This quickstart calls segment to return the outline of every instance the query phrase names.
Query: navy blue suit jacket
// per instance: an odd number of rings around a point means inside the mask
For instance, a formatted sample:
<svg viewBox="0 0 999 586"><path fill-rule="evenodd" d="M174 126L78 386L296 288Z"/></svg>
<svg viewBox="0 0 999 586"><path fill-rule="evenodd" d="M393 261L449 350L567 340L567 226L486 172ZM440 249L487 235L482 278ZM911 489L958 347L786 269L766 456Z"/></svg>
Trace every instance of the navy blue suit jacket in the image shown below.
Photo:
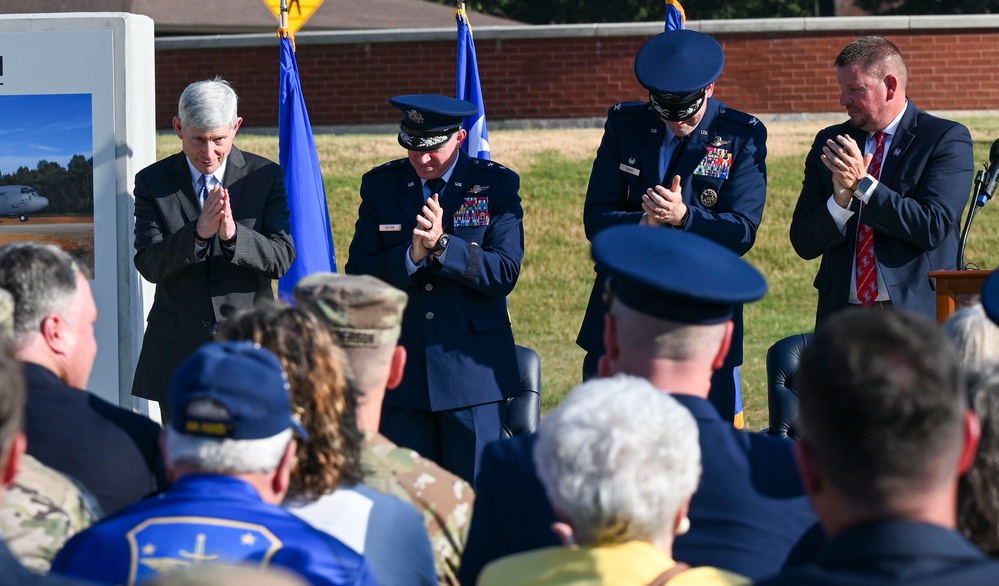
<svg viewBox="0 0 999 586"><path fill-rule="evenodd" d="M25 410L25 431L28 441L27 452L45 465L76 479L94 493L105 513L112 513L166 486L159 446L160 427L150 419L113 405L88 392L68 386L53 372L38 364L23 362L27 388L27 400Z"/></svg>
<svg viewBox="0 0 999 586"><path fill-rule="evenodd" d="M521 393L513 334L505 300L519 277L524 248L523 215L519 193L519 178L514 172L494 162L470 158L462 151L441 198L444 215L443 231L451 235L444 264L432 258L412 276L407 273L406 258L424 201L422 183L407 159L395 160L370 171L361 178L361 202L345 272L352 274L370 274L408 293L409 299L404 315L400 342L409 352L401 386L386 394L385 405L428 411L448 410L497 401Z"/></svg>
<svg viewBox="0 0 999 586"><path fill-rule="evenodd" d="M961 214L968 200L974 176L973 150L969 131L963 125L929 115L910 102L886 154L879 183L863 212L863 222L873 227L875 254L887 287L893 306L936 319L936 298L928 272L935 270L956 268ZM818 294L816 323L847 307L855 254L858 219L856 212L846 226L846 234L841 233L827 207L827 201L833 193L832 174L819 159L826 141L840 134L849 134L863 148L867 133L844 123L820 130L806 159L803 184L790 227L790 241L798 255L805 260L823 257L814 281ZM853 199L851 210L858 211L860 201Z"/></svg>
<svg viewBox="0 0 999 586"><path fill-rule="evenodd" d="M812 563L790 568L773 579L763 582L758 586L809 585L852 585L899 584L929 586L961 586L993 585L999 582L999 561L993 560L955 531L924 523L908 521L890 521L851 528L830 541L821 551Z"/></svg>
<svg viewBox="0 0 999 586"><path fill-rule="evenodd" d="M765 161L767 130L758 119L732 109L712 98L708 100L704 116L670 174L680 176L683 199L691 210L686 230L717 242L743 256L752 247L764 211L767 181ZM585 236L590 240L603 229L620 224L637 224L643 215L642 197L648 189L660 183L660 150L666 130L665 123L644 103L622 103L609 109L604 133L590 176L584 209ZM597 273L577 342L587 352L603 354L603 305L604 277ZM732 159L727 178L720 177L720 173L698 168L710 150L725 151ZM729 367L742 364L742 307L735 314L736 330L726 362Z"/></svg>
<svg viewBox="0 0 999 586"><path fill-rule="evenodd" d="M795 544L817 521L801 486L788 441L737 430L722 420L709 402L689 395L673 394L674 398L690 410L698 424L703 470L698 489L691 502L689 513L691 528L687 534L677 538L673 549L674 559L696 566L715 566L747 576L755 580L775 574ZM469 536L459 575L462 583L472 583L486 563L504 555L559 544L549 528L555 517L534 470L533 460L534 434L496 441L486 447L476 485L476 501Z"/></svg>

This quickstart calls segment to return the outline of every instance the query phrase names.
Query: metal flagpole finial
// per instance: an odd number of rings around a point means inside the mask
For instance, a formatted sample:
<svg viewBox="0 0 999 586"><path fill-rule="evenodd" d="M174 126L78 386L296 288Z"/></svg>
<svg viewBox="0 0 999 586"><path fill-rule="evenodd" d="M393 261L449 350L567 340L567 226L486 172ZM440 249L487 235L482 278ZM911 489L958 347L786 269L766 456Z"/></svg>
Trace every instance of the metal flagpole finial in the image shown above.
<svg viewBox="0 0 999 586"><path fill-rule="evenodd" d="M294 51L294 35L289 31L288 12L288 5L287 0L281 0L279 22L279 28L276 35L280 38L290 38L292 42L292 46Z"/></svg>

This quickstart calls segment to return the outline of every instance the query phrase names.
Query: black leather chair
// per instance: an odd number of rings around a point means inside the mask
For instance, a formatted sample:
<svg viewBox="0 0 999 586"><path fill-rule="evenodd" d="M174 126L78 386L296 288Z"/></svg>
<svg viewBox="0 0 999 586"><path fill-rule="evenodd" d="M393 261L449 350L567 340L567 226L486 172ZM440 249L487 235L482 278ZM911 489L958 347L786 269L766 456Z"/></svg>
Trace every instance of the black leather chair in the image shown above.
<svg viewBox="0 0 999 586"><path fill-rule="evenodd" d="M517 435L536 432L540 424L541 414L541 363L540 356L532 349L517 345L516 350L519 371L521 376L522 393L518 396L508 399L503 427L503 437L508 438Z"/></svg>
<svg viewBox="0 0 999 586"><path fill-rule="evenodd" d="M802 352L812 335L810 332L786 337L773 344L768 350L766 358L768 389L769 428L760 432L773 436L794 439L794 427L798 414L798 399L794 380Z"/></svg>

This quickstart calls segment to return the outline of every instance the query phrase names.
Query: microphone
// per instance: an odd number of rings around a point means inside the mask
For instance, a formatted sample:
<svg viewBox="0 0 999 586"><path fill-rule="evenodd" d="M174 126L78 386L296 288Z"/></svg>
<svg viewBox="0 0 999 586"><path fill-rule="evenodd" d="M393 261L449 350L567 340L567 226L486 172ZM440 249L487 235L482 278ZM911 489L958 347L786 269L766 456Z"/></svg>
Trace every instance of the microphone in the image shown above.
<svg viewBox="0 0 999 586"><path fill-rule="evenodd" d="M980 207L985 205L985 203L991 199L999 185L999 138L993 144L990 150L989 157L989 164L982 182L981 188L976 199L976 205Z"/></svg>
<svg viewBox="0 0 999 586"><path fill-rule="evenodd" d="M963 230L959 240L959 245L957 259L957 270L967 270L968 266L964 262L964 254L972 223L978 210L990 200L999 186L999 138L991 146L988 165L977 173L975 181L975 199L973 204L969 207Z"/></svg>

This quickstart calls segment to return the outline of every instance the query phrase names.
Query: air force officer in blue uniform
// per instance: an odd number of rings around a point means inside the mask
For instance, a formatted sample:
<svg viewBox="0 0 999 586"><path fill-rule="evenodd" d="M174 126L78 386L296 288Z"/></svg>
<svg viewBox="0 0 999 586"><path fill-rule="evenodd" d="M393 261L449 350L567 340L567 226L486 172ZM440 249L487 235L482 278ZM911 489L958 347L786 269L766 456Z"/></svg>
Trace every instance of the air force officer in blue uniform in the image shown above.
<svg viewBox="0 0 999 586"><path fill-rule="evenodd" d="M791 442L739 430L721 418L707 399L712 370L720 367L731 340L733 308L764 296L767 282L754 267L723 247L700 236L640 226L613 226L593 239L593 256L599 271L609 277L606 342L608 349L599 366L602 377L622 373L648 378L657 388L669 393L692 413L697 423L702 457L702 475L688 511L690 531L677 536L673 551L675 559L697 566L716 566L757 580L777 572L798 540L817 522L796 473ZM476 486L476 502L460 575L461 583L470 584L484 564L500 556L554 544L555 538L549 526L557 519L537 479L532 453L536 435L521 435L489 445Z"/></svg>
<svg viewBox="0 0 999 586"><path fill-rule="evenodd" d="M647 41L636 57L635 70L638 81L649 91L650 102L619 103L609 110L604 135L591 171L584 209L585 232L589 241L609 226L638 223L702 235L743 256L753 246L764 208L766 193L766 128L758 119L727 107L713 97L715 81L723 70L724 52L713 38L695 31L681 30L664 32ZM735 317L736 331L726 364L713 378L711 399L724 418L731 420L742 408L736 406L737 367L742 363L742 310L738 307ZM602 340L604 276L598 271L577 342L587 353L583 368L584 379L595 375L596 362L604 352Z"/></svg>
<svg viewBox="0 0 999 586"><path fill-rule="evenodd" d="M404 316L400 344L409 352L401 385L386 395L380 431L398 445L408 447L471 482L484 444L500 437L505 399L519 393L521 386L506 299L518 280L524 247L523 216L517 174L497 163L468 157L459 147L467 134L460 126L462 119L477 112L474 104L439 95L413 95L395 97L390 102L404 113L398 140L408 151L408 158L392 161L363 175L361 186L361 203L345 272L353 274L370 274L408 293L409 299Z"/></svg>

